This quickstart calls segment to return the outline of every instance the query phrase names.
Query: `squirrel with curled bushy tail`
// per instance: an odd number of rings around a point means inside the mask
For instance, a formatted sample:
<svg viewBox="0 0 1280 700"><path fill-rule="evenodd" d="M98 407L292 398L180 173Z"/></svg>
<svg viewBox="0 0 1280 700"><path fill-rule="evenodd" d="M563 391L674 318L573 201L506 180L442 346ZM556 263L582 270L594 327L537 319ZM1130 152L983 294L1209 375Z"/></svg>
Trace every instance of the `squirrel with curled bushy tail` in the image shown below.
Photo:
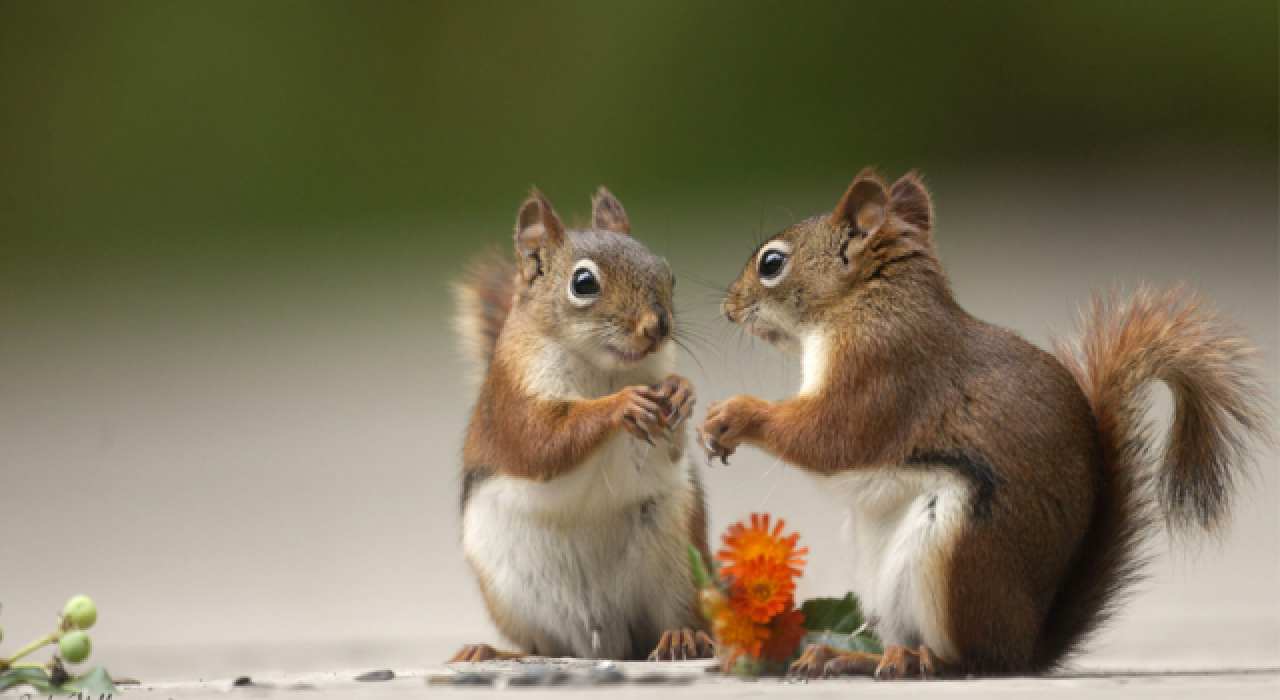
<svg viewBox="0 0 1280 700"><path fill-rule="evenodd" d="M630 224L619 201L602 187L594 199L590 228L567 231L547 199L535 189L519 211L515 236L516 261L493 252L479 261L457 287L459 335L483 378L464 443L462 473L462 545L495 625L519 650L507 653L482 644L465 646L450 661L477 661L539 656L621 659L704 658L715 654L698 603L687 548L692 545L708 558L704 496L695 462L686 455L685 424L696 400L690 380L675 374L673 276L668 263L630 236Z"/></svg>
<svg viewBox="0 0 1280 700"><path fill-rule="evenodd" d="M865 654L811 644L790 668L796 676L867 674L883 679L1036 673L1056 668L1111 616L1124 593L1142 574L1144 544L1163 520L1176 529L1221 530L1252 445L1271 442L1271 405L1255 367L1255 354L1233 324L1181 289L1095 297L1075 345L1055 341L1055 354L1042 351L1012 332L971 317L955 302L931 238L934 220L930 196L918 177L911 173L890 186L868 168L854 180L831 214L806 219L760 245L722 303L724 316L783 350L802 355L802 386L795 396L775 402L740 395L711 405L698 433L708 457L726 458L745 442L816 476L849 512L848 537L855 572L852 588L886 646L883 654ZM1146 389L1156 379L1171 389L1175 411L1166 446L1159 452L1145 426Z"/></svg>

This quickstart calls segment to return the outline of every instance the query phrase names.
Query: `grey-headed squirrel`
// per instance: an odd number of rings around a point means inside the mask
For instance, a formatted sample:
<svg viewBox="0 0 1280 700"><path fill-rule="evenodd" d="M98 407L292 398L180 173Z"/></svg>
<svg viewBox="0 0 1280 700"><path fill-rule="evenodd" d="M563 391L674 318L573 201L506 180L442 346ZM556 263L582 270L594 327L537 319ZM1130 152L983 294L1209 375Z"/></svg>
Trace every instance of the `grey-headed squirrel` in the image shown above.
<svg viewBox="0 0 1280 700"><path fill-rule="evenodd" d="M594 199L591 227L567 231L549 202L535 189L517 214L514 262L494 253L480 260L457 288L459 330L469 354L484 376L462 450L462 545L495 625L520 651L506 653L481 644L464 647L451 661L475 661L531 655L621 659L709 657L715 652L698 605L687 549L690 543L708 557L704 496L695 462L686 455L685 423L696 399L690 380L675 374L673 275L668 263L631 236L625 210L603 186Z"/></svg>

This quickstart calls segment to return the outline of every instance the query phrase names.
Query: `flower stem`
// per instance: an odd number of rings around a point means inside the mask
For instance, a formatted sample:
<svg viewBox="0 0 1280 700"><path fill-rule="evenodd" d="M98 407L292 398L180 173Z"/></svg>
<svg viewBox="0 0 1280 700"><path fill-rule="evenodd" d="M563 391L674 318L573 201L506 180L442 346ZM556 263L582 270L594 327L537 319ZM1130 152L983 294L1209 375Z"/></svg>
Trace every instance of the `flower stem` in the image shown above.
<svg viewBox="0 0 1280 700"><path fill-rule="evenodd" d="M29 668L45 670L47 671L52 662L47 663L31 662L20 662L11 664L9 668L14 669Z"/></svg>
<svg viewBox="0 0 1280 700"><path fill-rule="evenodd" d="M13 662L48 644L57 641L60 635L60 631L55 631L21 649L8 659L3 665L13 667Z"/></svg>

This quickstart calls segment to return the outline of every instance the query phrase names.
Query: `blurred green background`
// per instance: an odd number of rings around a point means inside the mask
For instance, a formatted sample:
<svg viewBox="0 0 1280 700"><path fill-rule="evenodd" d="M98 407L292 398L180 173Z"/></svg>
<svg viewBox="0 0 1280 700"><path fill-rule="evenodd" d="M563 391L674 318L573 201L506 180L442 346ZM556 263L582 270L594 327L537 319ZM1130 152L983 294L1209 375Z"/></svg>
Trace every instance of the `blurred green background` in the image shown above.
<svg viewBox="0 0 1280 700"><path fill-rule="evenodd" d="M242 2L2 3L0 9L0 265L9 266L79 254L194 246L206 251L378 247L394 237L425 235L404 224L464 220L504 233L528 185L538 183L564 211L582 211L595 184L606 183L626 201L708 192L764 195L783 186L845 180L869 162L896 174L912 166L931 173L962 166L1108 162L1205 152L1275 160L1277 145L1277 3L1266 1L915 2ZM356 235L338 224L396 223Z"/></svg>

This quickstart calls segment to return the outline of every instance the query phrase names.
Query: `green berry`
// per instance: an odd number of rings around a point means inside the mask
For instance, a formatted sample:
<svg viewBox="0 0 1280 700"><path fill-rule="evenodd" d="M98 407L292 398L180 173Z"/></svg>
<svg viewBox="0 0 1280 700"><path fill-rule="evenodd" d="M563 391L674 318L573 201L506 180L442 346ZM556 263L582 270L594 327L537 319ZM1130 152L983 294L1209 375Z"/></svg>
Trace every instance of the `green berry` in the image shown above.
<svg viewBox="0 0 1280 700"><path fill-rule="evenodd" d="M91 648L90 638L84 631L74 630L63 635L59 640L59 647L63 660L72 663L78 663L87 659L90 654Z"/></svg>
<svg viewBox="0 0 1280 700"><path fill-rule="evenodd" d="M79 629L89 629L95 624L97 617L97 610L95 604L89 597L82 595L76 595L65 605L63 612L63 616L71 621L74 626Z"/></svg>

